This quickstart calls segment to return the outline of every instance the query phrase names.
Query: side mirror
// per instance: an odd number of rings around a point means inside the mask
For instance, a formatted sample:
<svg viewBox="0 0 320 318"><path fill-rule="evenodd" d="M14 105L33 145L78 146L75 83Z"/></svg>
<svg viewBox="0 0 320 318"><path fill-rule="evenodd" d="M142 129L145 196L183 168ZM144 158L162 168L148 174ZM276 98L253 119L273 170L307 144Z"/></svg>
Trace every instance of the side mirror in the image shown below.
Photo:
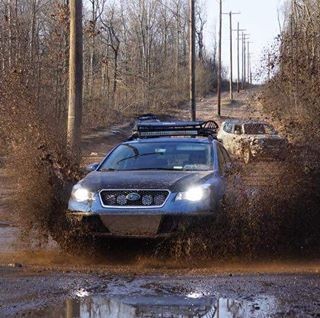
<svg viewBox="0 0 320 318"><path fill-rule="evenodd" d="M99 164L100 163L92 163L94 164L90 164L85 167L85 172L89 173L90 172L94 171L98 168Z"/></svg>

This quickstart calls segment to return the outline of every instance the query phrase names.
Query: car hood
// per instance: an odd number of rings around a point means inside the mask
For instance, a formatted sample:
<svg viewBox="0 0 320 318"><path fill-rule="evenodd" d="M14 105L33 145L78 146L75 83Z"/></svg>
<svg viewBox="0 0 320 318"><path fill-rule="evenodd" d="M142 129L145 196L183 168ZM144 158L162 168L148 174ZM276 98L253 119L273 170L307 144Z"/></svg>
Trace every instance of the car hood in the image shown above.
<svg viewBox="0 0 320 318"><path fill-rule="evenodd" d="M193 185L197 185L205 182L213 176L213 172L211 171L196 172L182 171L161 171L151 170L149 171L125 171L103 172L95 171L90 173L80 182L82 186L87 188L94 192L104 189L167 189L173 192L183 191L187 188Z"/></svg>
<svg viewBox="0 0 320 318"><path fill-rule="evenodd" d="M285 139L278 135L262 134L259 134L255 135L248 135L248 138L254 140L254 139L257 140L283 140Z"/></svg>

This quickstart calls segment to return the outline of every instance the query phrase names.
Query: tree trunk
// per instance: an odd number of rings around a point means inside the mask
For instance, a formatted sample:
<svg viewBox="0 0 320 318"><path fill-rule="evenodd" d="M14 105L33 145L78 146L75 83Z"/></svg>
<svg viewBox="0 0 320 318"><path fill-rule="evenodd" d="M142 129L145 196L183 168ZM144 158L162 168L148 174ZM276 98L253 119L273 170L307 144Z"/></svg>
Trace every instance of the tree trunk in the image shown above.
<svg viewBox="0 0 320 318"><path fill-rule="evenodd" d="M92 18L91 32L90 36L91 36L90 50L89 65L88 84L88 92L90 97L92 96L94 83L94 70L95 50L95 42L96 22L96 13L95 0L93 0L92 3Z"/></svg>
<svg viewBox="0 0 320 318"><path fill-rule="evenodd" d="M114 110L116 107L116 101L117 85L118 63L118 49L114 51L114 66L113 83L112 101L112 106Z"/></svg>

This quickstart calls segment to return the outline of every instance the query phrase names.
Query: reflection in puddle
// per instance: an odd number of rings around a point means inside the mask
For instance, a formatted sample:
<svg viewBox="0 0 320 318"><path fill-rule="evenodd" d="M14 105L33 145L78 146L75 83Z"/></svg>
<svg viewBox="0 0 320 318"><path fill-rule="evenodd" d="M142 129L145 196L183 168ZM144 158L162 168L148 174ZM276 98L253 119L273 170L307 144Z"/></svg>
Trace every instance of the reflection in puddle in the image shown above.
<svg viewBox="0 0 320 318"><path fill-rule="evenodd" d="M89 295L89 291L88 293L85 289L81 288L81 289L75 291L74 294L75 296L81 298L90 296Z"/></svg>
<svg viewBox="0 0 320 318"><path fill-rule="evenodd" d="M137 297L117 296L112 297L104 296L86 297L79 300L68 300L65 307L59 313L55 310L55 317L61 317L72 318L76 317L87 318L105 317L116 318L128 317L129 318L147 318L156 317L163 318L172 317L187 318L191 317L214 318L230 318L253 317L265 317L271 315L276 312L277 304L275 298L266 296L257 298L253 300L240 301L229 299L220 298L217 300L207 297L199 298L167 295L159 297L153 296L135 296Z"/></svg>

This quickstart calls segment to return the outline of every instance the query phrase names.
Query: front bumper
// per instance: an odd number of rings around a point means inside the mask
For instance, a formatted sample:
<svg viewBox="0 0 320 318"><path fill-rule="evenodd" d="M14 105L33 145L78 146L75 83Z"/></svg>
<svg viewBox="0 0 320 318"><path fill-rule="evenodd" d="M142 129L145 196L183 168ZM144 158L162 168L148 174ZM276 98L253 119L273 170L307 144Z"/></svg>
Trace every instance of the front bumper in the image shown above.
<svg viewBox="0 0 320 318"><path fill-rule="evenodd" d="M83 215L68 211L67 216L75 230L83 234L101 237L126 238L165 238L170 236L179 231L185 230L196 223L203 221L204 216L194 216L174 215L170 216L166 215L160 217L160 221L157 227L154 231L150 231L150 221L137 219L136 222L128 223L128 220L125 215L121 220L124 227L111 229L106 226L99 215ZM113 223L113 218L111 215L108 220ZM130 225L129 232L128 229L128 225ZM144 228L140 226L144 224ZM157 222L155 220L151 223Z"/></svg>
<svg viewBox="0 0 320 318"><path fill-rule="evenodd" d="M183 200L179 201L175 201L176 194L170 194L169 198L164 206L160 208L104 208L97 196L91 203L81 203L71 200L69 202L69 208L67 215L73 226L93 235L103 236L126 237L160 237L167 236L185 228L206 217L213 217L217 209L217 201L213 198L208 198L199 202L191 202Z"/></svg>

